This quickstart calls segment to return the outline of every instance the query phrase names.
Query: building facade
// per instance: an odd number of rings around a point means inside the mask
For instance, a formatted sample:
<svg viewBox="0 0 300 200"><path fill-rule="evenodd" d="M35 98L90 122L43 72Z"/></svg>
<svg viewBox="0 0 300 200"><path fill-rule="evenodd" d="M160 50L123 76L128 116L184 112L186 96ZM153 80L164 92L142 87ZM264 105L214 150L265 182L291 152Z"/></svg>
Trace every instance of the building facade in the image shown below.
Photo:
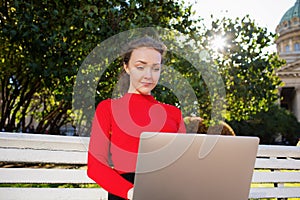
<svg viewBox="0 0 300 200"><path fill-rule="evenodd" d="M276 41L277 51L280 57L286 60L286 65L281 68L277 71L277 74L284 83L284 86L280 89L281 103L280 101L281 106L287 109L293 113L297 118L300 123L300 0L297 0L294 6L289 9L283 16L280 21L276 29L276 32L279 36Z"/></svg>

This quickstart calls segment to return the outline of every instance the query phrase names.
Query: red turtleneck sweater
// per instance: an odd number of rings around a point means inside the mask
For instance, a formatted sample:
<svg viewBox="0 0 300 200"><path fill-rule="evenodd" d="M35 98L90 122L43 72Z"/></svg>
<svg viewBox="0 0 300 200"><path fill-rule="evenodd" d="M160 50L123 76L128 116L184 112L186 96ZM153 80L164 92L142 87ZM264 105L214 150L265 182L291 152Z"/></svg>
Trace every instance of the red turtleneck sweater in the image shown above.
<svg viewBox="0 0 300 200"><path fill-rule="evenodd" d="M97 106L92 126L88 155L88 176L106 190L111 193L126 199L128 190L132 188L133 184L123 178L120 174L131 172L135 172L136 162L139 143L139 137L141 133L145 131L150 132L172 132L185 133L185 127L180 110L174 106L158 102L150 95L144 95L127 93L122 98L116 99L108 99L103 101ZM113 168L109 165L108 156L111 152L111 159L113 163Z"/></svg>

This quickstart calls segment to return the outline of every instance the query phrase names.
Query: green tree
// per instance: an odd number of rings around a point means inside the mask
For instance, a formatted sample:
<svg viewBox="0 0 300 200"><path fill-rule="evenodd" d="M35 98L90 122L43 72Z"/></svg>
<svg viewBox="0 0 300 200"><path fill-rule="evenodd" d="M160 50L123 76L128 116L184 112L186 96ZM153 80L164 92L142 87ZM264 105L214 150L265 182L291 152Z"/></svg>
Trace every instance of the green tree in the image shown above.
<svg viewBox="0 0 300 200"><path fill-rule="evenodd" d="M274 71L283 65L284 61L279 59L278 55L274 52L270 52L268 49L274 42L276 35L268 32L266 28L259 27L255 23L248 15L243 18L234 20L224 18L220 20L219 19L212 21L212 28L204 33L207 40L207 46L213 48L212 45L221 37L224 41L224 46L218 49L214 48L212 54L216 64L226 86L226 103L227 105L225 118L228 120L238 120L247 119L251 116L261 111L267 111L278 99L278 89L282 83Z"/></svg>
<svg viewBox="0 0 300 200"><path fill-rule="evenodd" d="M80 66L87 55L92 51L94 47L102 41L120 32L138 27L157 26L165 27L185 32L189 32L194 21L190 19L191 13L191 7L184 7L182 2L174 1L158 1L134 0L130 1L120 0L109 1L97 0L81 0L77 1L55 0L47 1L43 0L38 2L25 0L19 1L8 0L1 2L0 15L0 39L1 45L0 49L1 87L1 110L0 129L4 128L8 131L19 129L25 130L35 119L38 123L37 132L43 132L47 129L53 133L57 133L62 125L72 121L71 114L72 103L71 99L74 82ZM98 100L109 97L116 79L110 79L119 69L107 70L104 77L108 83L98 87L104 90Z"/></svg>
<svg viewBox="0 0 300 200"><path fill-rule="evenodd" d="M282 82L276 74L275 71L285 64L285 61L280 59L276 53L269 51L271 45L273 45L276 38L276 34L268 33L266 28L258 27L255 23L248 15L241 19L238 18L234 20L224 18L222 19L217 19L212 22L212 27L204 33L204 38L208 39L203 43L208 47L213 48L211 54L226 86L226 113L224 116L225 120L230 124L235 131L237 135L246 135L259 136L262 144L274 144L275 138L281 135L287 144L294 145L298 140L300 132L300 128L299 123L294 115L288 111L281 108L277 103L279 99L279 87L283 86ZM224 42L223 46L214 45L215 41Z"/></svg>
<svg viewBox="0 0 300 200"><path fill-rule="evenodd" d="M199 20L192 20L191 6L184 7L182 2L175 1L119 0L110 1L84 0L75 1L57 0L35 2L29 1L9 1L2 2L0 10L1 23L0 36L0 57L1 101L1 111L0 128L4 127L9 131L16 129L26 129L34 120L39 122L37 132L43 132L47 129L53 133L58 133L61 126L72 121L72 94L75 81L83 85L89 82L97 85L96 98L95 104L104 99L111 97L114 89L119 79L120 65L120 60L116 59L102 74L91 79L80 79L75 75L93 73L101 63L84 63L86 56L98 56L89 53L97 46L107 39L124 31L145 27L156 26L178 31L188 36L184 41L174 41L175 36L171 33L162 39L172 48L184 49L188 56L169 51L164 64L170 66L186 80L192 88L198 103L182 107L185 116L195 113L206 119L210 119L216 101L226 103L219 111L227 121L237 121L251 119L255 114L268 111L277 99L280 80L274 73L283 63L275 53L268 52L267 48L274 43L275 35L267 32L266 28L259 27L247 16L241 19L232 20L226 18L213 20L212 27L206 28L199 24ZM182 103L167 86L159 85L153 93L160 100L180 107ZM216 36L222 36L226 41L224 48L214 51L211 46ZM179 85L178 90L186 90L185 86L177 79L170 82L171 86L175 84ZM93 97L95 92L88 90L81 94L89 101L94 102L87 97ZM172 80L172 71L166 71L162 81ZM200 52L205 51L210 54L213 59L207 61ZM226 90L225 97L219 95L221 85ZM108 52L118 48L123 44L113 44ZM79 71L81 64L87 64L87 70ZM218 74L222 79L215 79L212 74ZM74 102L80 106L86 102ZM87 107L86 110L92 111L94 107ZM83 120L90 124L90 118ZM186 95L186 99L192 98ZM104 59L103 63L109 61Z"/></svg>
<svg viewBox="0 0 300 200"><path fill-rule="evenodd" d="M256 136L260 138L260 144L281 144L296 145L300 136L300 124L297 120L295 116L287 110L278 106L278 105L274 104L274 105L270 107L268 111L262 111L252 116L247 120L238 121L234 120L228 123L234 128L237 135L243 135L247 136L249 135ZM279 139L283 141L276 141L277 137L282 137Z"/></svg>

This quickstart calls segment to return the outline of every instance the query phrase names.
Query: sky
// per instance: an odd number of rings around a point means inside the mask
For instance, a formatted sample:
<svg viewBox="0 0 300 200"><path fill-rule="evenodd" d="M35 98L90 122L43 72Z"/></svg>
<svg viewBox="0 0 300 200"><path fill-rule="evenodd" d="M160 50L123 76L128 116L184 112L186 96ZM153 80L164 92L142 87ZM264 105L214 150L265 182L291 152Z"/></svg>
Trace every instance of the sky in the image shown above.
<svg viewBox="0 0 300 200"><path fill-rule="evenodd" d="M225 16L231 18L242 17L249 13L250 18L254 19L257 25L267 28L269 32L273 32L274 34L276 28L285 12L295 4L296 0L187 0L194 4L192 9L196 11L196 15L198 15L206 21L210 19L211 13L216 18L221 18Z"/></svg>

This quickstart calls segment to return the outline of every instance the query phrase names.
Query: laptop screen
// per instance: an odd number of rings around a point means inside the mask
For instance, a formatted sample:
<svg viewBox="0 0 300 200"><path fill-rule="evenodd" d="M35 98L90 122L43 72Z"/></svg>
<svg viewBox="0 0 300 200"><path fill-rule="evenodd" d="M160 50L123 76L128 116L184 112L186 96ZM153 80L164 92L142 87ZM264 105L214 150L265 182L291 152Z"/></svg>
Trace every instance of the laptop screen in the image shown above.
<svg viewBox="0 0 300 200"><path fill-rule="evenodd" d="M226 136L216 135L188 134L162 133L152 133L146 132L141 135L136 171L133 198L135 200L163 200L170 199L174 200L178 199L191 200L199 199L210 200L218 200L222 199L239 200L248 199L251 181L257 152L259 141L257 137Z"/></svg>

